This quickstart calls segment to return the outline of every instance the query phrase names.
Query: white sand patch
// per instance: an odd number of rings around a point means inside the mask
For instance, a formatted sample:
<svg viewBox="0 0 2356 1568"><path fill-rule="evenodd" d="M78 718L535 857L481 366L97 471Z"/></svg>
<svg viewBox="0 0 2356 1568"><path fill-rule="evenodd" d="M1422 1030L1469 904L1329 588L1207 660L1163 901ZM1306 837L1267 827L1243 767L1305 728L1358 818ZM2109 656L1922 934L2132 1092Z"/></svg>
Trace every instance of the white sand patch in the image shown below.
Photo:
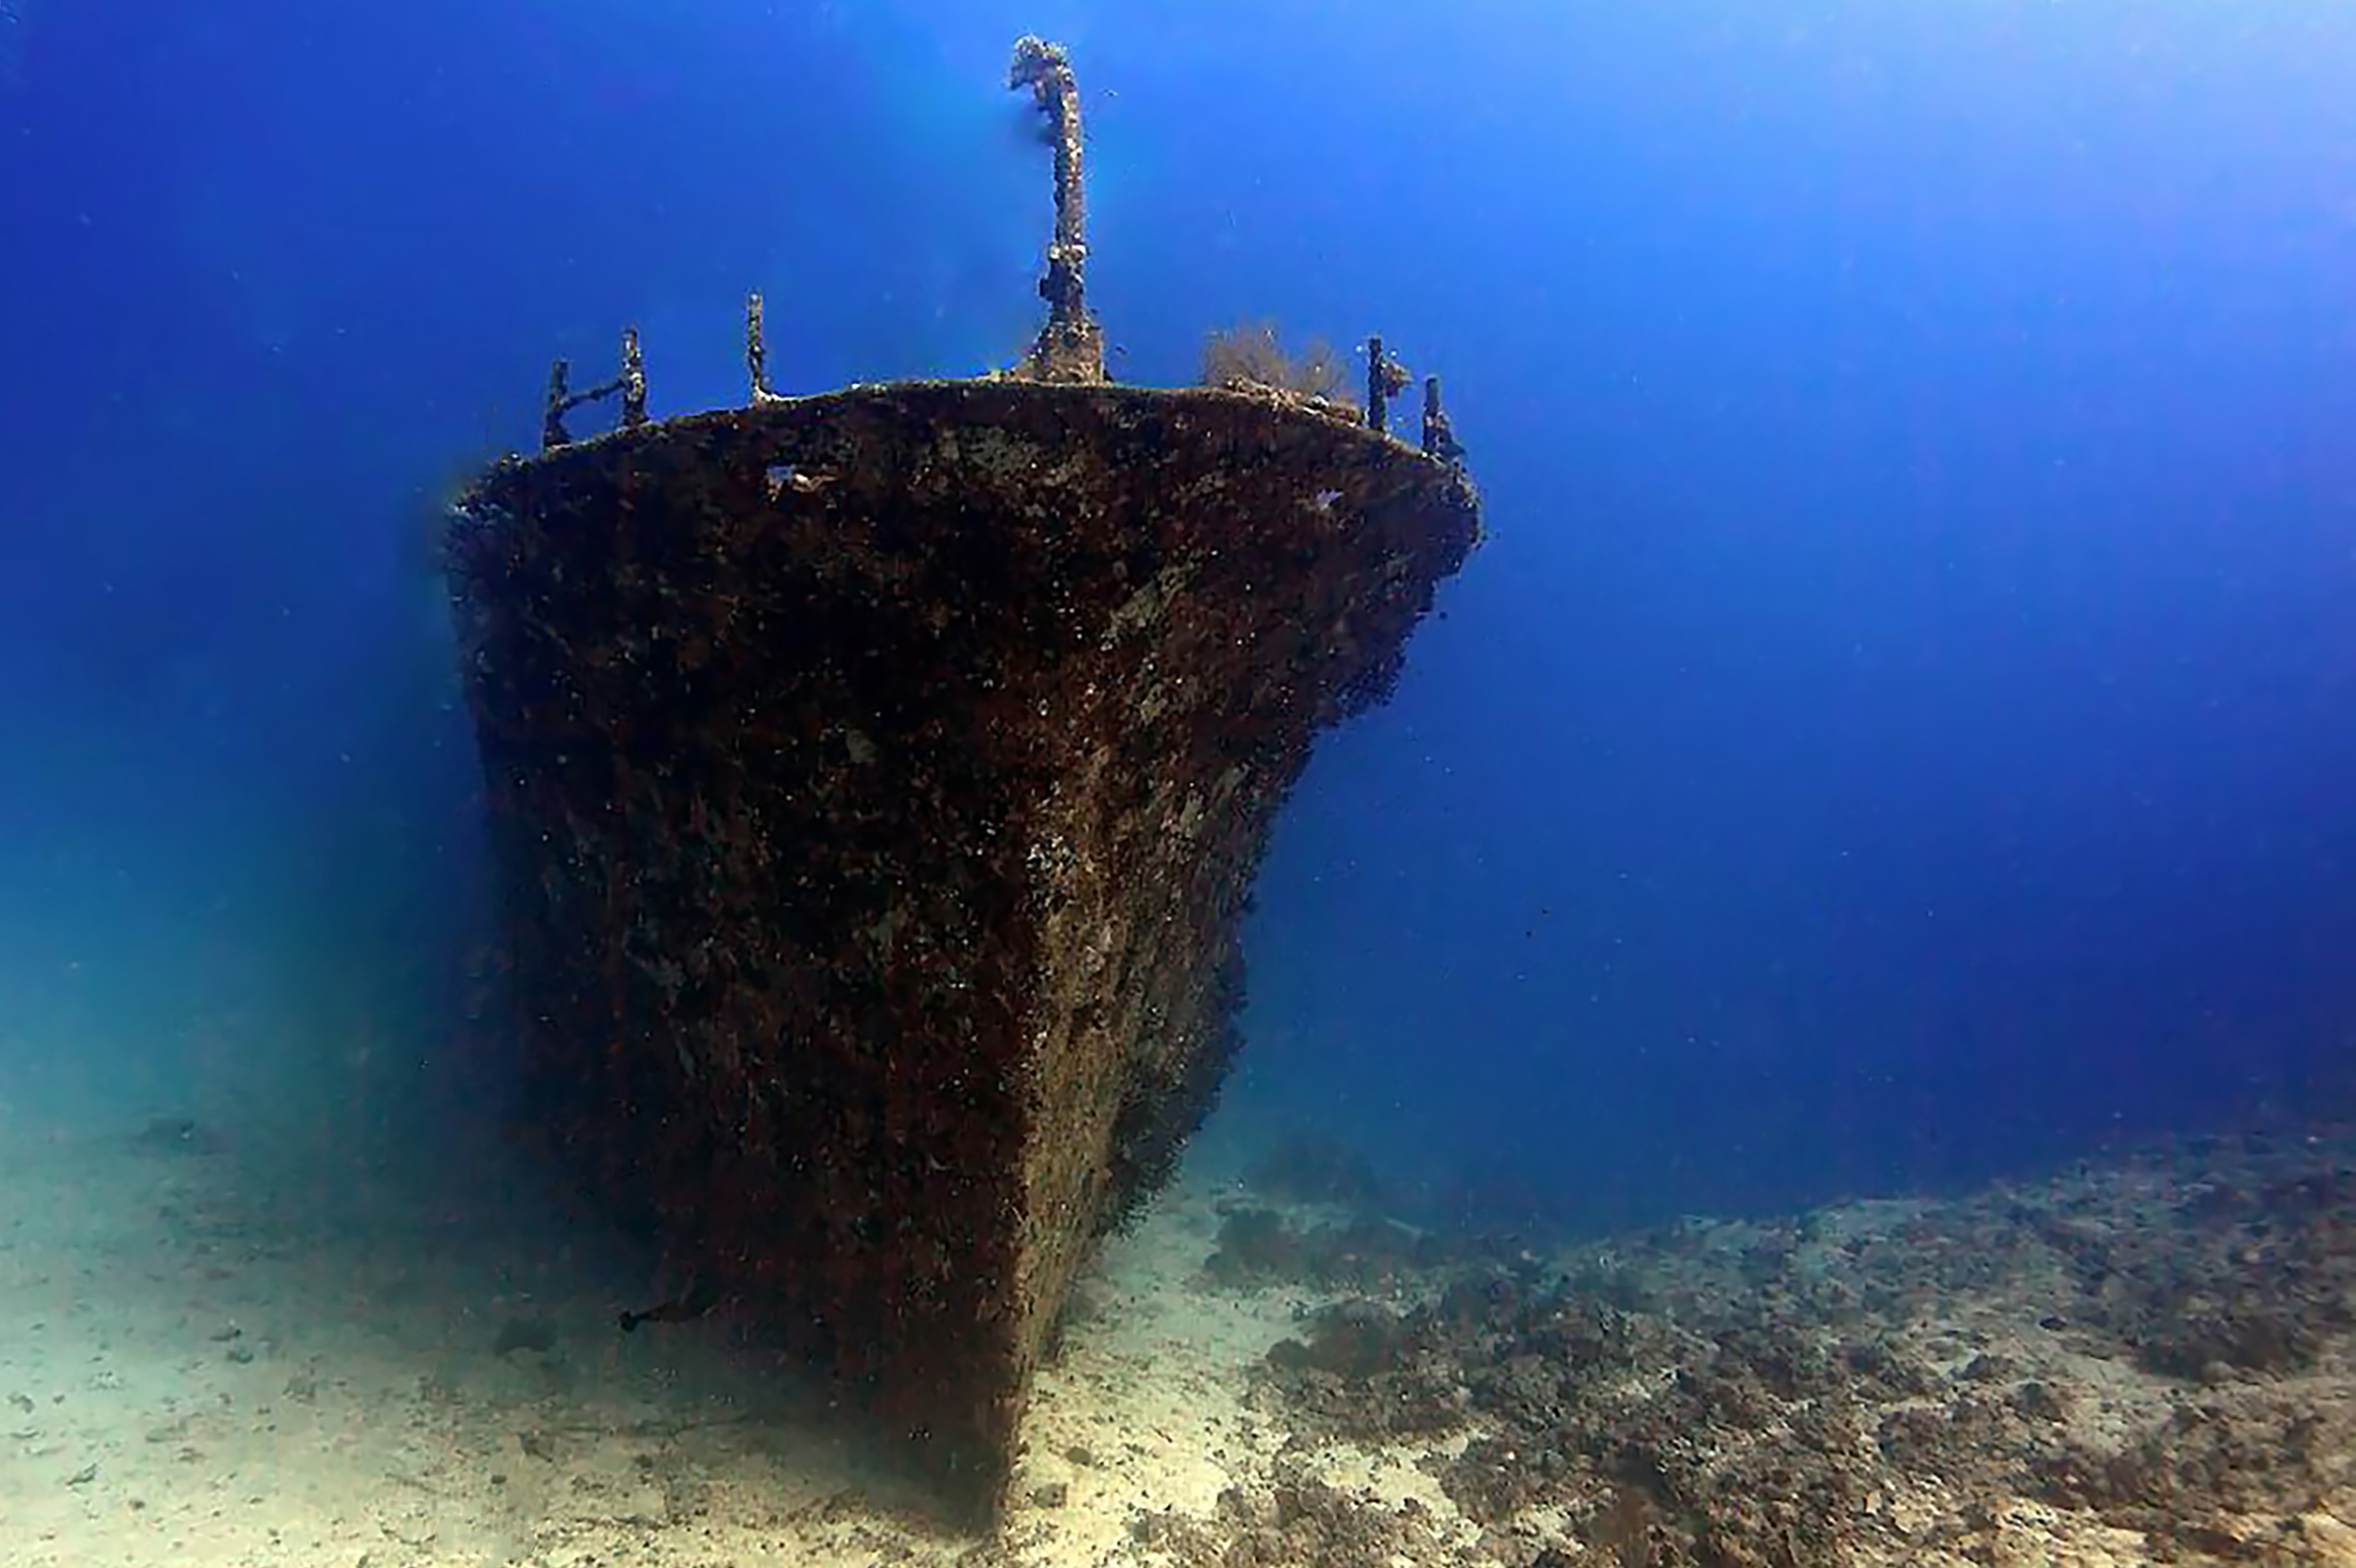
<svg viewBox="0 0 2356 1568"><path fill-rule="evenodd" d="M618 1335L610 1285L553 1237L476 1213L457 1222L376 1202L364 1214L323 1194L328 1173L265 1172L228 1132L217 1151L137 1141L138 1125L88 1131L19 1117L0 1124L0 1560L12 1568L286 1568L528 1564L833 1565L958 1562L975 1541L926 1531L916 1494L863 1452L862 1423L829 1408L824 1393L755 1363L716 1324ZM1141 1514L1210 1515L1223 1488L1262 1473L1285 1435L1248 1404L1249 1370L1311 1303L1299 1292L1211 1293L1192 1287L1215 1228L1211 1192L1183 1189L1109 1250L1088 1311L1037 1386L998 1562L1044 1565L1121 1561ZM497 1349L503 1327L518 1321L548 1326L551 1347ZM1390 1492L1429 1491L1428 1477L1384 1470Z"/></svg>

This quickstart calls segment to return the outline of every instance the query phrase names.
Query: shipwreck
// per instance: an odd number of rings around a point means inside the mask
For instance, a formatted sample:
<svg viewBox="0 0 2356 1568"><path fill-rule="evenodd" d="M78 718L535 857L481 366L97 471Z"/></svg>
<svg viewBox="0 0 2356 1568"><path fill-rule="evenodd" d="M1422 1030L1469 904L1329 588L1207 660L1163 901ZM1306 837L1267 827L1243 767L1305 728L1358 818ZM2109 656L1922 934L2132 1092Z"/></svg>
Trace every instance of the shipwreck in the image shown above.
<svg viewBox="0 0 2356 1568"><path fill-rule="evenodd" d="M1055 153L1055 228L1041 286L1048 318L1026 360L1005 374L780 396L769 387L758 298L748 308L746 404L653 421L635 332L611 381L576 391L562 361L550 381L542 450L499 460L460 499L446 540L464 676L484 769L510 1014L529 1067L530 1115L587 1191L656 1238L682 1293L669 1317L721 1307L823 1363L917 1459L956 1512L986 1522L1004 1499L1024 1396L1090 1252L1167 1179L1238 1049L1239 922L1272 821L1319 731L1388 694L1412 630L1479 538L1479 502L1431 381L1417 442L1392 433L1387 404L1411 384L1377 339L1369 345L1363 404L1251 385L1159 389L1109 383L1088 304L1079 95L1062 49L1023 39L1011 85L1034 95ZM574 440L566 421L593 399L619 400L616 429Z"/></svg>

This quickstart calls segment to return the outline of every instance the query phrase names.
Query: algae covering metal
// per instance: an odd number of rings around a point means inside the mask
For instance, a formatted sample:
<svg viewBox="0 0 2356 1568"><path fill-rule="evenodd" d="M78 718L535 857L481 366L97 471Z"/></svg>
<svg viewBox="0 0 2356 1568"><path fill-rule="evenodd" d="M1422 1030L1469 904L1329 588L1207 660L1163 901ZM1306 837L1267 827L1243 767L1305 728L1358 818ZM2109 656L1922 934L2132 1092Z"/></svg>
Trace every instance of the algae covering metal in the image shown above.
<svg viewBox="0 0 2356 1568"><path fill-rule="evenodd" d="M552 379L550 449L495 466L461 502L449 541L465 671L487 783L515 1019L531 1061L531 1112L593 1190L657 1235L695 1311L716 1305L820 1358L913 1447L958 1512L987 1520L1001 1502L1025 1391L1090 1249L1168 1175L1236 1051L1240 921L1271 821L1319 730L1387 693L1411 629L1478 537L1478 501L1460 466L1370 427L1345 407L1250 390L1121 389L1074 373L1079 241L1059 225L1056 263L1067 293L1025 375L781 398L767 390L755 315L750 407L647 422L635 337L625 351L623 429L562 445L562 411L582 399Z"/></svg>

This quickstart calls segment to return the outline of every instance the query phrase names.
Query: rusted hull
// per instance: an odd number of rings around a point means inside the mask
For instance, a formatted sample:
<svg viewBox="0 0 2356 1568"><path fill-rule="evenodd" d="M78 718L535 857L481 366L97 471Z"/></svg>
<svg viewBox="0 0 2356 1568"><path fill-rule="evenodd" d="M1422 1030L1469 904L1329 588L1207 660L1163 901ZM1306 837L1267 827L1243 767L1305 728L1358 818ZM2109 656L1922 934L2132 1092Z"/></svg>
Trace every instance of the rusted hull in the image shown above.
<svg viewBox="0 0 2356 1568"><path fill-rule="evenodd" d="M1270 396L990 381L865 387L637 427L500 465L466 498L450 544L466 675L488 784L519 1019L548 1128L594 1189L654 1227L673 1266L735 1309L821 1356L924 1456L960 1510L987 1518L1001 1499L1023 1396L1074 1277L1098 1239L1162 1180L1210 1103L1236 1047L1239 922L1271 820L1320 728L1387 692L1410 630L1477 538L1477 502L1461 473L1347 417Z"/></svg>

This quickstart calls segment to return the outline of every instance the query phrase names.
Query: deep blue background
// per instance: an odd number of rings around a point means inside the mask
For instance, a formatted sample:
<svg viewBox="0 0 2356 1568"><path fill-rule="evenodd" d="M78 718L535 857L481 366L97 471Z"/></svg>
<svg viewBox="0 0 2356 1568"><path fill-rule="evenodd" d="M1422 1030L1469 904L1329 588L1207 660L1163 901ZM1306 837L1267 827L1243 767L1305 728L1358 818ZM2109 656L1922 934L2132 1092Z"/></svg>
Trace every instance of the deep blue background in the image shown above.
<svg viewBox="0 0 2356 1568"><path fill-rule="evenodd" d="M1253 1046L1233 1099L1242 1122L1323 1124L1423 1176L1540 1183L1590 1221L1955 1181L2345 1090L2356 1003L2356 25L2335 7L1804 5L958 5L297 4L20 0L0 39L0 1067L122 1097L280 1095L283 1109L451 1104L474 927L472 771L430 550L438 501L482 454L530 442L550 355L598 370L625 322L646 329L658 413L735 400L742 294L767 293L776 381L789 389L1006 363L1028 336L1046 212L1044 156L1002 71L1021 31L1069 40L1090 101L1097 295L1125 379L1190 380L1204 328L1262 315L1344 342L1381 329L1418 370L1445 373L1494 534L1422 635L1398 701L1327 746L1280 834L1253 932Z"/></svg>

